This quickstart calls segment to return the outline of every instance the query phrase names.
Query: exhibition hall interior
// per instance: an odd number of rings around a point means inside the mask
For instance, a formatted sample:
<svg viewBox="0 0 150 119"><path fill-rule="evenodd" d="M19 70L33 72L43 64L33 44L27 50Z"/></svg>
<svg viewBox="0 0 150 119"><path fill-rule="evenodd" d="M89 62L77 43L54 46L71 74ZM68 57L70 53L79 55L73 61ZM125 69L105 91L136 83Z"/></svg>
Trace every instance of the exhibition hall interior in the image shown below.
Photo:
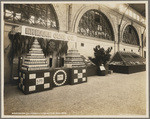
<svg viewBox="0 0 150 119"><path fill-rule="evenodd" d="M132 115L130 116L140 115L145 116L147 113L146 89L147 84L146 75L146 58L147 50L146 46L147 40L147 24L146 3L142 2L138 3L104 2L89 3L79 2L72 2L32 3L17 3L3 3L3 23L4 27L3 32L3 46L4 76L3 80L4 88L4 111L3 109L4 115L23 116L36 115L52 116L103 115Z"/></svg>

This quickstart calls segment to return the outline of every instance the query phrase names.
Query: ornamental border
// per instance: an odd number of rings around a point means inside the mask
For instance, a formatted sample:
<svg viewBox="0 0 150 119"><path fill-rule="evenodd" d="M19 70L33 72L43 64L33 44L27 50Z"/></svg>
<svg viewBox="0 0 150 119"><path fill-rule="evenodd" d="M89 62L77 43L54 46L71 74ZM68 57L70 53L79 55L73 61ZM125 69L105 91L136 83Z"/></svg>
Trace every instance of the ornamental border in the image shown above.
<svg viewBox="0 0 150 119"><path fill-rule="evenodd" d="M56 86L60 86L64 84L65 83L67 79L67 75L65 71L63 70L58 70L54 73L53 78L53 80ZM55 81L55 77L58 72L63 72L65 75L64 81L63 82L59 84Z"/></svg>

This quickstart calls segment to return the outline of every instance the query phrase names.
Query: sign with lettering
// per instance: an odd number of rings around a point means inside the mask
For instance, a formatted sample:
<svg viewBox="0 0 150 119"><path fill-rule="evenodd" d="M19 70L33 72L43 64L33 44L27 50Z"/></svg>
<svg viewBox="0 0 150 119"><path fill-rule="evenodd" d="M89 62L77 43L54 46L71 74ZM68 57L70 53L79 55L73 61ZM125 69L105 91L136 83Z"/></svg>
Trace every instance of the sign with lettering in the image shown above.
<svg viewBox="0 0 150 119"><path fill-rule="evenodd" d="M44 78L37 78L36 81L36 85L39 85L44 84Z"/></svg>
<svg viewBox="0 0 150 119"><path fill-rule="evenodd" d="M103 71L105 70L105 67L104 66L100 66L100 70Z"/></svg>
<svg viewBox="0 0 150 119"><path fill-rule="evenodd" d="M59 75L57 75L57 81L61 81L64 80L63 74Z"/></svg>
<svg viewBox="0 0 150 119"><path fill-rule="evenodd" d="M26 26L22 26L21 35L29 36L34 37L42 38L47 39L62 40L65 41L76 42L76 36L68 34L62 32L58 32L44 29L37 28Z"/></svg>
<svg viewBox="0 0 150 119"><path fill-rule="evenodd" d="M83 73L78 73L78 78L82 78L83 77Z"/></svg>

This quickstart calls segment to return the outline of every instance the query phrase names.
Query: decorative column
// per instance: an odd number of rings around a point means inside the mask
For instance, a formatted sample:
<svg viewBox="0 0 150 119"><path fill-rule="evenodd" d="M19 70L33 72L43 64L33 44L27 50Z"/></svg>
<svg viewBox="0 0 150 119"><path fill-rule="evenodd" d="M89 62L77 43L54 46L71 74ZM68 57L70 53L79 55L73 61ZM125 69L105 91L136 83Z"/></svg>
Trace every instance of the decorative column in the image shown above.
<svg viewBox="0 0 150 119"><path fill-rule="evenodd" d="M143 55L144 49L144 35L146 27L141 35L141 37L142 45L141 43L142 48L141 46L142 50L142 57L145 57L143 56L144 54Z"/></svg>
<svg viewBox="0 0 150 119"><path fill-rule="evenodd" d="M71 22L72 10L72 4L68 4L68 30L70 33L71 29Z"/></svg>
<svg viewBox="0 0 150 119"><path fill-rule="evenodd" d="M119 25L118 26L118 51L120 51L120 40L121 42L120 34L120 30L122 23L124 17L126 12L129 7L129 4L128 6L123 14Z"/></svg>

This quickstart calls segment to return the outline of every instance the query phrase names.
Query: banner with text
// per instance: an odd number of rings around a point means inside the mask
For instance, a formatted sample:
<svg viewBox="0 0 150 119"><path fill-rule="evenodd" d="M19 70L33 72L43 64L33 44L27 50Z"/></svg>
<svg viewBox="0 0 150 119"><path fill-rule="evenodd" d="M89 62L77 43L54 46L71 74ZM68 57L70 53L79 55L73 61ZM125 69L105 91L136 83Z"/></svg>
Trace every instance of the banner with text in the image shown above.
<svg viewBox="0 0 150 119"><path fill-rule="evenodd" d="M49 30L37 28L26 26L22 26L21 31L21 35L25 35L28 36L41 38L48 39L60 40L67 41L76 42L76 36L68 34L61 32L57 32Z"/></svg>

